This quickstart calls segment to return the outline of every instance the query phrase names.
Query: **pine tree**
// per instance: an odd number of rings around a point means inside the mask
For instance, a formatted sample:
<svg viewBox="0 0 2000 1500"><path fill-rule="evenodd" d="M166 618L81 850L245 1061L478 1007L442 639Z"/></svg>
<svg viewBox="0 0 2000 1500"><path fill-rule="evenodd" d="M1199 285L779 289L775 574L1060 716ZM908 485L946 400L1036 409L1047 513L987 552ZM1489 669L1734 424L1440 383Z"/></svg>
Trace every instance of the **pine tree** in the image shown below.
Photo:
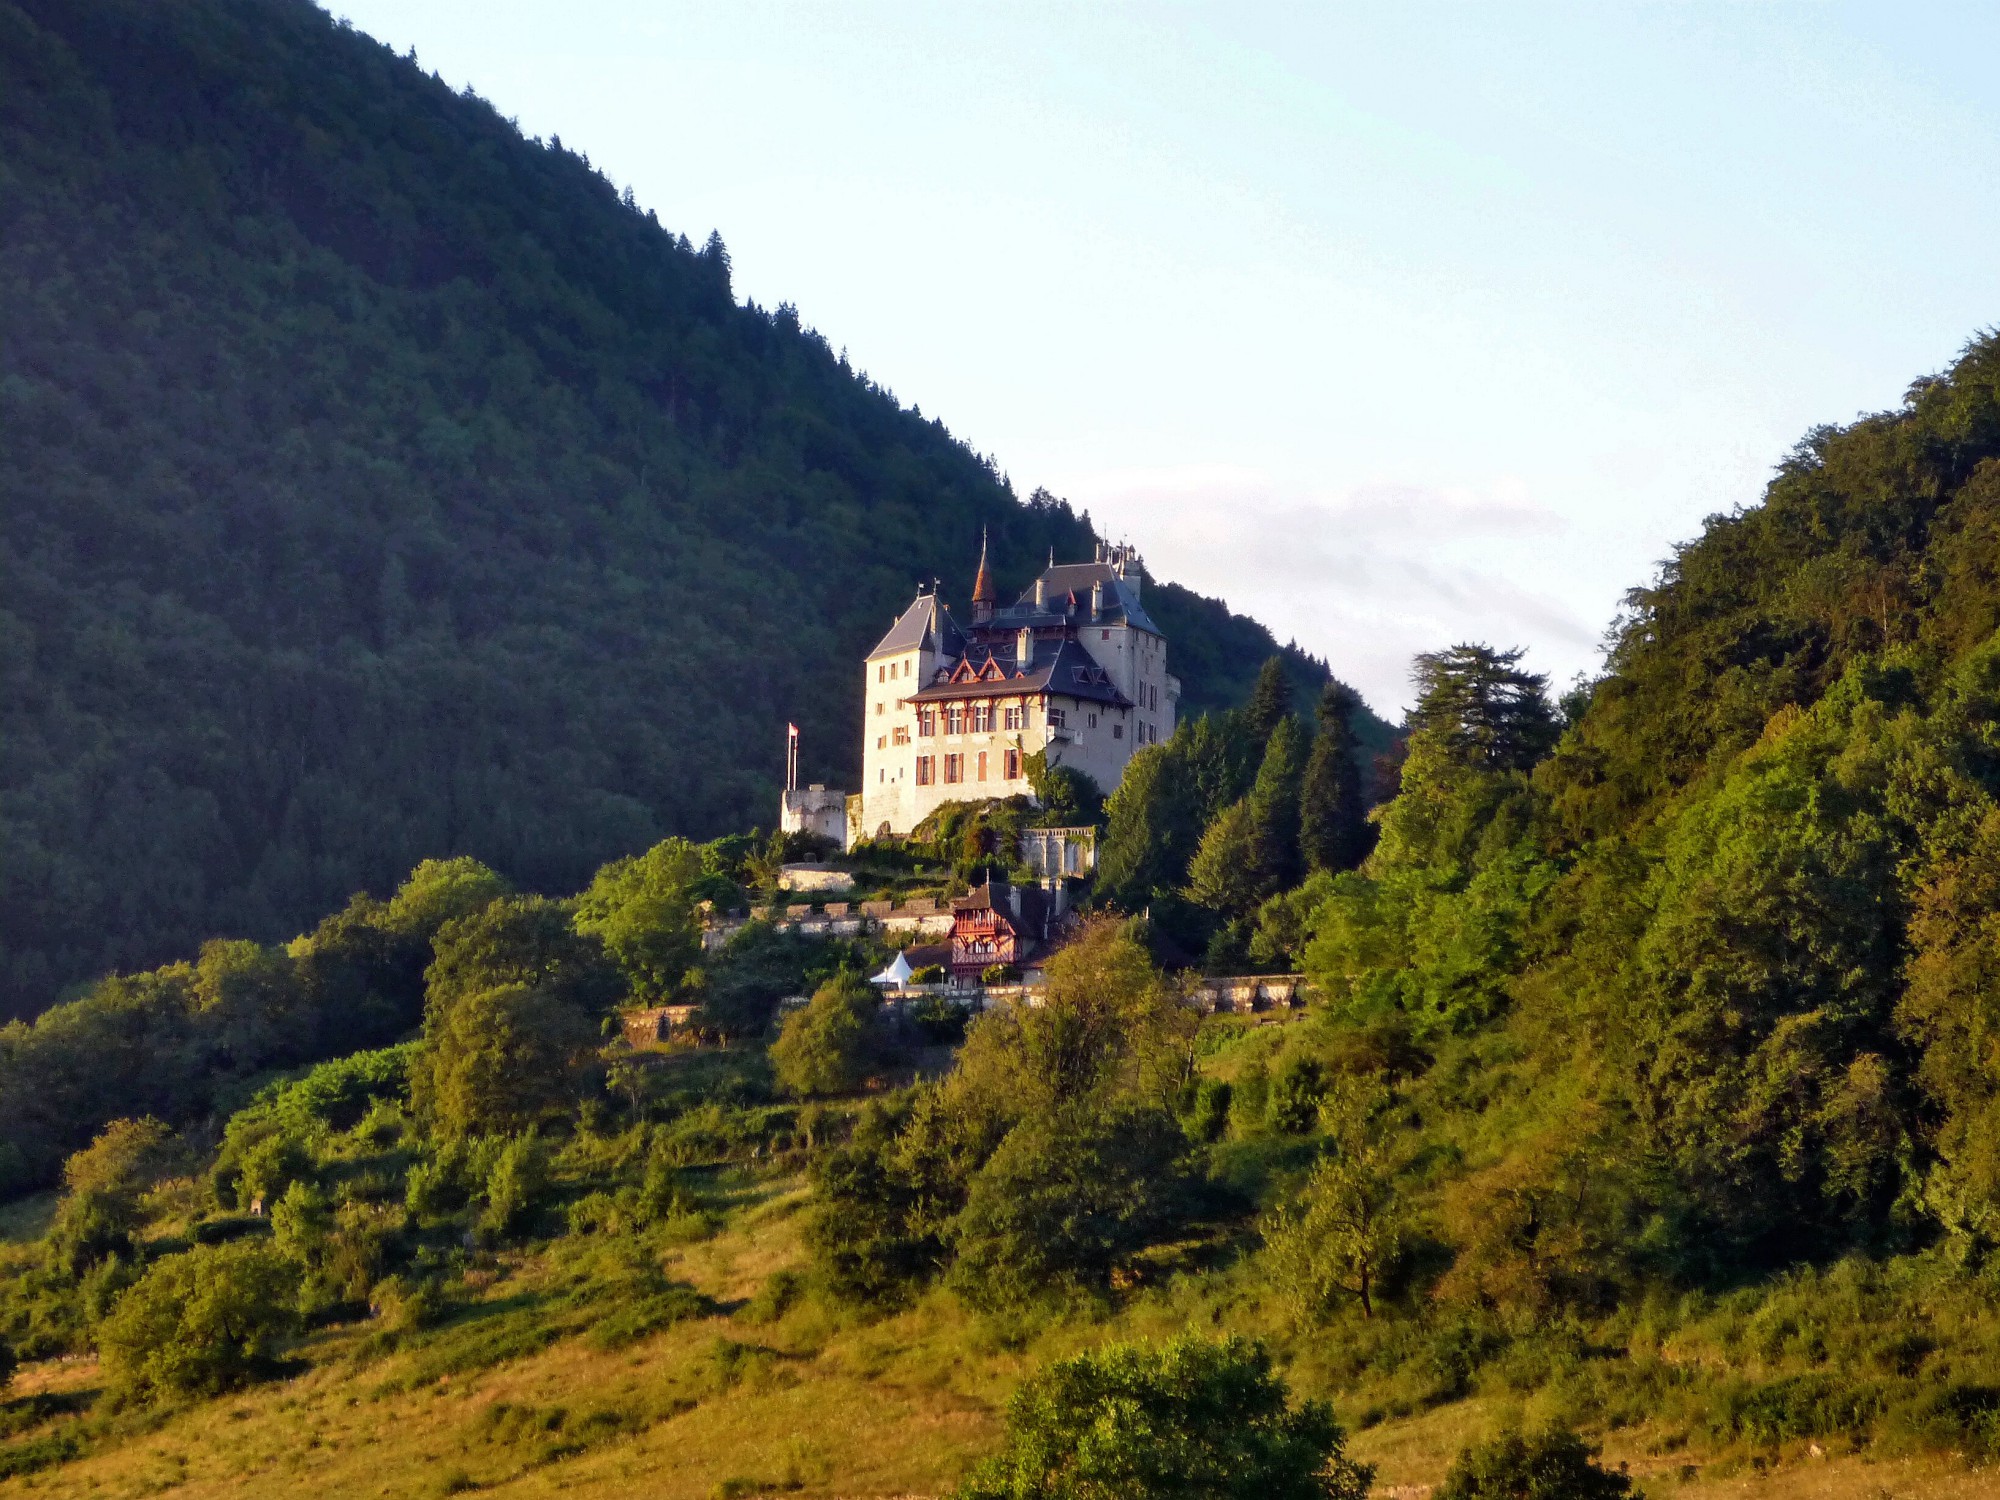
<svg viewBox="0 0 2000 1500"><path fill-rule="evenodd" d="M1412 733L1428 732L1440 738L1460 761L1481 770L1526 770L1553 747L1558 731L1556 717L1547 697L1547 677L1519 669L1522 649L1503 651L1481 644L1460 644L1442 651L1417 656L1413 674L1419 697L1407 724Z"/></svg>
<svg viewBox="0 0 2000 1500"><path fill-rule="evenodd" d="M1274 654L1264 662L1244 713L1246 724L1259 749L1267 742L1279 723L1291 714L1292 688L1281 657Z"/></svg>
<svg viewBox="0 0 2000 1500"><path fill-rule="evenodd" d="M1340 872L1358 867L1373 844L1372 832L1366 820L1367 796L1353 721L1361 708L1360 696L1343 683L1331 682L1324 688L1317 711L1318 728L1305 769L1300 799L1300 839L1302 859L1308 871Z"/></svg>
<svg viewBox="0 0 2000 1500"><path fill-rule="evenodd" d="M1181 752L1182 735L1178 733L1165 744L1143 748L1131 760L1120 783L1106 804L1107 825L1097 866L1099 895L1116 907L1136 913L1158 894L1176 888L1186 876L1190 861L1202 836L1202 814L1193 780Z"/></svg>
<svg viewBox="0 0 2000 1500"><path fill-rule="evenodd" d="M1297 718L1282 717L1273 729L1248 801L1251 851L1251 879L1258 902L1297 883L1303 874L1300 852L1300 808L1301 784L1306 756L1306 733Z"/></svg>
<svg viewBox="0 0 2000 1500"><path fill-rule="evenodd" d="M1249 798L1227 807L1207 828L1189 868L1186 897L1212 911L1232 916L1254 909L1261 895L1256 880L1253 820Z"/></svg>

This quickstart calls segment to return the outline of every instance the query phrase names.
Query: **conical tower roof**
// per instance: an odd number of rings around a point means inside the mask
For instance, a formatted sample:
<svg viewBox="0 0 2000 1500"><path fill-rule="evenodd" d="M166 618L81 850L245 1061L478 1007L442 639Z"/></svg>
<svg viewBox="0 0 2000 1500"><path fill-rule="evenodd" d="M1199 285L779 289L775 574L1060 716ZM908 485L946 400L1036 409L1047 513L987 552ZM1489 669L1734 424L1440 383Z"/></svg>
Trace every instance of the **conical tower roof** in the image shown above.
<svg viewBox="0 0 2000 1500"><path fill-rule="evenodd" d="M988 564L986 535L982 529L982 548L976 577L971 599L973 604L991 606L998 603L998 592L992 580Z"/></svg>

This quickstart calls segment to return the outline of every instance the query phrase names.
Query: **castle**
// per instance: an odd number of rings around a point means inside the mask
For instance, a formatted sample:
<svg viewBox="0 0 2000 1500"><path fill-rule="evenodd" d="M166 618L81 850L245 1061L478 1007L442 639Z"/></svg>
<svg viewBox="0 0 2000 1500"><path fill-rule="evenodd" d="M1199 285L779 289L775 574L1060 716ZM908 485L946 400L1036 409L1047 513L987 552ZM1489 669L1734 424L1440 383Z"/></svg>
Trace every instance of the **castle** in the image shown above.
<svg viewBox="0 0 2000 1500"><path fill-rule="evenodd" d="M1166 640L1142 605L1140 559L1131 547L1099 544L1092 562L1050 565L1012 605L1000 606L983 545L967 623L957 622L935 590L920 593L864 659L864 785L847 806L846 839L907 834L944 802L1030 794L1026 758L1037 753L1087 774L1106 794L1117 786L1134 751L1173 733L1181 685L1166 670Z"/></svg>

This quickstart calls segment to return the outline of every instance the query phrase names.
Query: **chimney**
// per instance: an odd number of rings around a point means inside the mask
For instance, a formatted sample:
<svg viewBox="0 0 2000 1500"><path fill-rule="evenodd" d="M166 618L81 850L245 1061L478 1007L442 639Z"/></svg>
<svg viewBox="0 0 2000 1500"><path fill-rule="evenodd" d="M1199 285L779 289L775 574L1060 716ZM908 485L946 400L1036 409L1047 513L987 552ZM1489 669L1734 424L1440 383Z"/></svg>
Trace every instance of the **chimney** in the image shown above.
<svg viewBox="0 0 2000 1500"><path fill-rule="evenodd" d="M1031 627L1022 627L1017 633L1017 648L1016 655L1018 668L1025 671L1032 667L1034 654L1034 633Z"/></svg>
<svg viewBox="0 0 2000 1500"><path fill-rule="evenodd" d="M1034 604L1039 611L1047 608L1047 594L1046 575L1037 577L1034 587Z"/></svg>
<svg viewBox="0 0 2000 1500"><path fill-rule="evenodd" d="M1094 620L1102 617L1104 610L1104 587L1102 579L1093 583L1091 598L1091 617Z"/></svg>

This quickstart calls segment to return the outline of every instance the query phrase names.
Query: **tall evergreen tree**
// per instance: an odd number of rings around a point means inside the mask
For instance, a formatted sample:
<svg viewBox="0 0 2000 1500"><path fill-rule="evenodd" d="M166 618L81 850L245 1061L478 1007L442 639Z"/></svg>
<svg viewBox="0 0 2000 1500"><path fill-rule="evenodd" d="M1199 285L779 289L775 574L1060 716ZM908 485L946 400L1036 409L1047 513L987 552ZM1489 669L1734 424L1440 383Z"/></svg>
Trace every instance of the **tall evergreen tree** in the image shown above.
<svg viewBox="0 0 2000 1500"><path fill-rule="evenodd" d="M1107 826L1098 861L1098 891L1104 899L1126 911L1139 911L1158 893L1176 888L1183 880L1202 835L1203 809L1182 750L1183 734L1179 730L1166 743L1138 750L1106 805Z"/></svg>
<svg viewBox="0 0 2000 1500"><path fill-rule="evenodd" d="M1411 732L1433 732L1466 764L1481 770L1525 770L1552 749L1559 728L1548 698L1546 676L1521 670L1522 649L1501 651L1483 644L1460 644L1441 651L1418 655L1412 672L1419 699L1407 722Z"/></svg>
<svg viewBox="0 0 2000 1500"><path fill-rule="evenodd" d="M1244 712L1247 728L1260 749L1266 743L1281 721L1290 715L1292 707L1292 687L1281 657L1274 654L1264 662Z"/></svg>
<svg viewBox="0 0 2000 1500"><path fill-rule="evenodd" d="M1300 841L1302 858L1308 871L1338 872L1358 867L1374 841L1366 819L1367 797L1354 723L1362 702L1353 689L1340 682L1330 682L1323 691L1317 710L1318 727L1306 765L1300 796Z"/></svg>
<svg viewBox="0 0 2000 1500"><path fill-rule="evenodd" d="M1253 877L1259 901L1294 885L1303 875L1300 845L1301 784L1307 753L1307 736L1299 720L1286 715L1274 728L1249 799Z"/></svg>
<svg viewBox="0 0 2000 1500"><path fill-rule="evenodd" d="M1250 803L1247 798L1228 807L1206 827L1189 869L1186 898L1226 917L1237 917L1254 909L1262 895L1257 877L1254 826Z"/></svg>

